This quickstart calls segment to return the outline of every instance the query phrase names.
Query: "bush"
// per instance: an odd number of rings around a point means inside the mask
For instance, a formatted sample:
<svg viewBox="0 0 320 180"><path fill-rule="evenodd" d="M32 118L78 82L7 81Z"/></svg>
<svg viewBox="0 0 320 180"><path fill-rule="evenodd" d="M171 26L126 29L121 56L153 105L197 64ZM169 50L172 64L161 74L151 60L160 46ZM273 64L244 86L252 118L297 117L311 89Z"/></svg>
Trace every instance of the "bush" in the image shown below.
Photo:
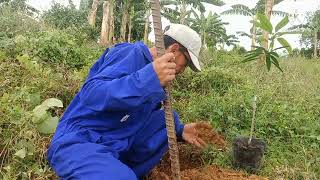
<svg viewBox="0 0 320 180"><path fill-rule="evenodd" d="M27 15L22 12L18 12L14 11L15 10L10 7L2 7L4 8L0 8L0 22L1 26L0 27L0 39L4 38L4 37L8 38L12 38L18 35L24 34L28 32L33 32L40 31L41 28L40 23L31 17Z"/></svg>
<svg viewBox="0 0 320 180"><path fill-rule="evenodd" d="M67 29L67 32L75 36L79 35L82 36L82 39L92 40L96 40L100 34L100 29L96 28L98 27L93 27L88 24L87 18L88 12L84 10L77 10L73 4L66 6L62 5L58 3L54 3L52 7L47 11L43 14L42 18L46 24L52 27L60 29Z"/></svg>
<svg viewBox="0 0 320 180"><path fill-rule="evenodd" d="M31 33L25 36L19 36L15 37L15 41L17 50L20 54L27 54L33 59L40 63L44 63L51 66L57 66L69 68L74 69L79 69L84 66L95 60L97 54L103 52L98 46L88 47L87 46L81 37L76 37L67 33L62 30L52 30L50 31L46 31L34 33Z"/></svg>
<svg viewBox="0 0 320 180"><path fill-rule="evenodd" d="M42 19L48 24L56 28L63 29L74 26L75 27L81 27L85 24L87 24L87 12L82 10L77 10L74 6L74 5L65 6L58 3L54 3L50 9L44 13Z"/></svg>

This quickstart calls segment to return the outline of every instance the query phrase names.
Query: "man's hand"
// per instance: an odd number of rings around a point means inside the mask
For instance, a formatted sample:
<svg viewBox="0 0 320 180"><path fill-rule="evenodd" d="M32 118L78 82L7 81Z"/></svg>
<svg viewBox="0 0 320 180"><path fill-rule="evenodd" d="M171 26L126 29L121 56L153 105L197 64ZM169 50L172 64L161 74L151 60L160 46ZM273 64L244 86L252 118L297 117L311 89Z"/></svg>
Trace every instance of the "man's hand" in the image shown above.
<svg viewBox="0 0 320 180"><path fill-rule="evenodd" d="M182 134L182 138L187 142L200 148L202 148L206 146L206 144L199 136L198 138L198 133L196 127L196 123L189 123L191 124L186 124L184 127L183 133Z"/></svg>
<svg viewBox="0 0 320 180"><path fill-rule="evenodd" d="M175 79L176 70L175 72L176 65L173 61L174 57L174 54L172 53L166 53L166 54L162 56L159 58L155 59L153 63L153 67L160 81L161 86L163 86L163 87L167 85L173 80Z"/></svg>

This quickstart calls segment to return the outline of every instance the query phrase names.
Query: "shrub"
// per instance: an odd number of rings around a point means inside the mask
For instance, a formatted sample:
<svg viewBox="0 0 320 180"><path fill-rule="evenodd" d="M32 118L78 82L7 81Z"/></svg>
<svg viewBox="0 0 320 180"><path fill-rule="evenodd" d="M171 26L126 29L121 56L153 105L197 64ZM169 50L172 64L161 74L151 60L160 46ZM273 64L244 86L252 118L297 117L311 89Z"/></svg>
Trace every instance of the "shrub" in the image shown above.
<svg viewBox="0 0 320 180"><path fill-rule="evenodd" d="M69 68L74 69L79 69L96 59L97 53L101 53L102 51L98 46L88 47L82 39L69 34L62 30L52 30L50 31L46 31L34 33L29 34L25 36L19 36L15 37L15 41L17 50L20 54L27 54L38 62L40 63L44 63L51 66L57 66Z"/></svg>

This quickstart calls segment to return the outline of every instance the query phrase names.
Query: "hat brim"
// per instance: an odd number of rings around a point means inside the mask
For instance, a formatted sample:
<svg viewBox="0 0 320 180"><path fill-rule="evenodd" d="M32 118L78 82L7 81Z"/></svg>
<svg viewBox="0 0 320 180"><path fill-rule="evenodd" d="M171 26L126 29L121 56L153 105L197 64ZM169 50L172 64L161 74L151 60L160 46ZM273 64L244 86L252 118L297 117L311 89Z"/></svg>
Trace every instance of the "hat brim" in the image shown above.
<svg viewBox="0 0 320 180"><path fill-rule="evenodd" d="M190 54L191 60L192 62L189 63L189 67L194 71L196 72L200 72L201 70L200 64L198 59L197 56L192 53L192 52L188 50L189 56Z"/></svg>

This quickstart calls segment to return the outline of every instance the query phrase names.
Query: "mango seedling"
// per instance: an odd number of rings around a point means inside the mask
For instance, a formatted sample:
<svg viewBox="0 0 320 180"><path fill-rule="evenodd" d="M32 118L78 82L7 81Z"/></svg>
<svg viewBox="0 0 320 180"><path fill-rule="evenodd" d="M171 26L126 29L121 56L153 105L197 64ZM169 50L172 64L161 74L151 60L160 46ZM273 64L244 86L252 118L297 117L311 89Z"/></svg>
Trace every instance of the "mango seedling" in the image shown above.
<svg viewBox="0 0 320 180"><path fill-rule="evenodd" d="M292 48L288 41L282 37L283 35L290 34L297 34L300 32L293 31L287 32L283 31L279 31L289 23L289 19L288 16L284 17L274 28L270 21L264 14L257 14L257 18L258 19L253 22L257 28L259 28L262 30L266 31L270 34L270 38L265 40L262 36L260 39L261 42L266 41L270 42L267 49L261 46L254 46L255 49L247 52L245 56L245 59L241 62L247 62L260 59L261 57L265 58L265 60L268 71L270 71L271 67L272 64L276 66L282 73L283 71L279 64L279 60L280 56L276 51L285 48L288 52L289 54L292 53ZM276 41L277 41L283 46L276 48L274 48L275 42Z"/></svg>
<svg viewBox="0 0 320 180"><path fill-rule="evenodd" d="M233 162L235 167L244 169L250 172L257 172L260 168L262 163L262 159L266 148L266 144L263 139L253 138L253 134L255 125L256 105L257 98L258 97L254 96L253 101L253 114L252 118L251 125L250 137L237 137L233 142L233 147L232 145L233 153Z"/></svg>

